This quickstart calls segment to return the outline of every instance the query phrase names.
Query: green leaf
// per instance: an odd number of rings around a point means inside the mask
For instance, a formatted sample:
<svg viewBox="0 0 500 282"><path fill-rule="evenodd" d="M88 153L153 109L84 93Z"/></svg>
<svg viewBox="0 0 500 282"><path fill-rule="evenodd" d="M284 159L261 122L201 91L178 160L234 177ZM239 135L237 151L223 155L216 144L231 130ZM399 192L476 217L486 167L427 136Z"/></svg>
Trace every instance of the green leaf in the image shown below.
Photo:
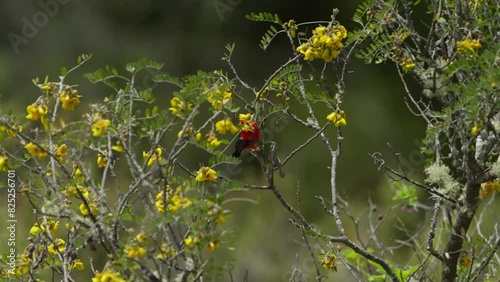
<svg viewBox="0 0 500 282"><path fill-rule="evenodd" d="M278 14L274 14L266 12L261 12L258 14L256 14L252 12L250 15L245 15L245 18L249 20L256 21L265 21L274 23L278 23L280 24L281 22L279 18Z"/></svg>
<svg viewBox="0 0 500 282"><path fill-rule="evenodd" d="M227 44L226 43L225 48L228 52L229 53L224 53L224 59L228 60L229 61L230 61L232 54L235 48L235 43L231 43L233 44Z"/></svg>
<svg viewBox="0 0 500 282"><path fill-rule="evenodd" d="M180 78L172 76L165 74L160 74L156 75L151 79L155 82L162 82L169 83L175 85L179 87L183 87L184 83L182 82Z"/></svg>
<svg viewBox="0 0 500 282"><path fill-rule="evenodd" d="M145 68L152 68L158 70L160 70L163 66L163 64L156 62L146 58L142 58L137 61L132 63L127 64L125 68L128 72L133 73L141 70Z"/></svg>

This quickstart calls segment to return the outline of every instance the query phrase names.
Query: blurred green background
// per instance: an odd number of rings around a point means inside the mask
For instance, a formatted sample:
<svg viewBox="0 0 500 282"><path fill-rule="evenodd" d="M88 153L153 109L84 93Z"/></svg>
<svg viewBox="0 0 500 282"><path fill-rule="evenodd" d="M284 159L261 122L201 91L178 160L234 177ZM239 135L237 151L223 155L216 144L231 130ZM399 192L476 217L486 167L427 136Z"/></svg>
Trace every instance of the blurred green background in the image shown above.
<svg viewBox="0 0 500 282"><path fill-rule="evenodd" d="M93 53L91 61L70 77L71 83L78 84L80 93L89 101L98 101L110 94L110 90L99 85L92 85L80 75L110 64L121 71L126 63L146 57L165 64L163 72L178 76L194 73L198 70L229 69L221 59L227 43L236 43L233 62L241 77L259 89L267 77L292 55L286 38L278 38L264 53L258 45L268 24L246 21L244 15L253 12L265 11L279 14L282 20L294 19L298 22L330 19L332 7L340 9L338 19L349 31L356 27L350 19L358 1L325 1L315 0L306 2L225 0L150 1L112 0L105 1L51 0L30 1L2 0L0 6L0 93L2 101L1 110L24 113L26 105L38 98L39 90L30 82L34 77L57 76L61 66L73 66L77 56L83 53ZM389 180L378 171L368 153L379 152L385 155L390 163L394 161L386 144L390 143L407 163L407 167L416 178L420 178L423 162L418 153L419 140L424 136L424 123L410 113L405 105L404 90L392 65L366 65L360 60L354 58L349 66L344 103L348 124L344 130L343 150L338 168L338 188L343 199L349 203L351 214L366 213L369 199L378 207L376 214L384 214L391 204L392 190ZM286 220L290 216L280 205L270 191L254 191L233 196L254 199L257 203L233 200L225 206L233 213L229 224L234 230L235 250L229 254L235 259L233 275L238 282L248 267L250 281L283 281L292 271L296 262L296 254L300 254L299 266L308 280L314 278L315 274L312 262L301 239L301 233ZM291 203L296 203L297 186L301 187L302 213L314 224L335 234L334 222L313 197L317 194L329 199L329 160L321 141L316 140L285 166L286 177L277 183L280 190ZM275 133L264 133L279 144L279 156L283 159L295 148L314 134L311 130L299 128L291 120L285 130ZM264 183L257 164L250 159L242 163L244 170L240 177L250 183ZM12 44L12 33L22 37L27 21L41 23L26 41ZM404 220L410 232L424 223L423 214L404 214ZM380 237L386 243L402 237L389 220ZM154 90L158 101L167 107L172 94L161 86ZM26 202L18 202L18 216L32 223L31 210ZM40 14L44 6L55 12L44 20ZM22 234L27 234L28 226L18 230L18 241L26 240ZM346 268L340 266L340 273L327 275L342 280ZM353 224L347 224L349 234L354 237ZM327 134L334 140L335 133L332 127ZM298 111L300 105L292 103L292 111ZM367 222L362 220L359 227L365 230ZM419 199L426 202L427 195L421 193ZM151 81L144 81L146 87Z"/></svg>

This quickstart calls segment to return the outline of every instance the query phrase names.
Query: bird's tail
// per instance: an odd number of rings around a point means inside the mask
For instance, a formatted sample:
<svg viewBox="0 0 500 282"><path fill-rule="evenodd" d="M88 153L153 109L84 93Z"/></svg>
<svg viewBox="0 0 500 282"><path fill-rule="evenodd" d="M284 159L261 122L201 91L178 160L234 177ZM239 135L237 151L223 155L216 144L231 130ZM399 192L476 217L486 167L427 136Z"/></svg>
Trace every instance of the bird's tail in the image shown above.
<svg viewBox="0 0 500 282"><path fill-rule="evenodd" d="M236 149L233 153L232 156L236 158L239 158L241 153L240 151Z"/></svg>

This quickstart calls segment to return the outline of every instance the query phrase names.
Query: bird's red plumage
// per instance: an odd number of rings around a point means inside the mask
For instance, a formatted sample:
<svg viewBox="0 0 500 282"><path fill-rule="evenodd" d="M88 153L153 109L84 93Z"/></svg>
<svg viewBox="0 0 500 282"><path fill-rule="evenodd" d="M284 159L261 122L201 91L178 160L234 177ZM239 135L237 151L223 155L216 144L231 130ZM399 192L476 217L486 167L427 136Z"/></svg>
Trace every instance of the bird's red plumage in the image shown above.
<svg viewBox="0 0 500 282"><path fill-rule="evenodd" d="M239 157L239 156L243 150L253 150L257 151L259 149L254 147L255 145L258 141L260 137L260 130L258 126L255 122L251 121L247 121L252 127L252 129L248 128L247 130L241 130L239 139L236 144L235 148L235 152L233 154L234 157ZM240 121L242 124L246 122L244 121Z"/></svg>

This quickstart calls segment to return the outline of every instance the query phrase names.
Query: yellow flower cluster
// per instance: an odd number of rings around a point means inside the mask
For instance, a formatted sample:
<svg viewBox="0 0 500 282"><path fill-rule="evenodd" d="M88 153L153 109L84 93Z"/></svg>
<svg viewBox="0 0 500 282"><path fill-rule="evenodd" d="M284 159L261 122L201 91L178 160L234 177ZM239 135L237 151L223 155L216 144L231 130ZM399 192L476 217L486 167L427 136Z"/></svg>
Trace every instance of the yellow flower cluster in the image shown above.
<svg viewBox="0 0 500 282"><path fill-rule="evenodd" d="M153 155L152 151L147 152L143 151L143 156L144 162L147 162L147 165L148 167L152 165L157 161L161 164L164 160L165 159L161 156L162 154L162 149L160 148L156 148L155 152Z"/></svg>
<svg viewBox="0 0 500 282"><path fill-rule="evenodd" d="M25 118L32 120L36 120L41 119L43 123L47 120L48 107L45 103L41 102L40 103L36 102L38 103L32 104L27 106L27 110L28 114Z"/></svg>
<svg viewBox="0 0 500 282"><path fill-rule="evenodd" d="M97 161L98 167L101 168L106 167L106 166L108 162L106 155L100 152L98 154Z"/></svg>
<svg viewBox="0 0 500 282"><path fill-rule="evenodd" d="M200 239L191 235L187 236L189 237L184 238L184 242L186 247L190 249L191 248L195 245L196 245L200 243Z"/></svg>
<svg viewBox="0 0 500 282"><path fill-rule="evenodd" d="M83 202L79 207L80 212L85 216L89 214L89 211ZM95 204L91 203L88 203L89 209L90 207L90 212L95 215L98 210L98 208Z"/></svg>
<svg viewBox="0 0 500 282"><path fill-rule="evenodd" d="M197 174L196 179L198 182L211 181L216 181L218 176L216 171L212 169L209 167L202 167L198 170Z"/></svg>
<svg viewBox="0 0 500 282"><path fill-rule="evenodd" d="M159 259L166 259L166 258L175 256L176 252L174 248L170 247L168 244L164 243L163 243L160 249L162 251L156 257Z"/></svg>
<svg viewBox="0 0 500 282"><path fill-rule="evenodd" d="M147 236L144 232L140 232L137 236L136 234L135 240L140 243L146 243L147 241Z"/></svg>
<svg viewBox="0 0 500 282"><path fill-rule="evenodd" d="M69 270L74 270L72 269L78 270L80 271L84 269L84 265L82 261L79 259L75 259L71 264L69 267Z"/></svg>
<svg viewBox="0 0 500 282"><path fill-rule="evenodd" d="M111 124L111 121L107 119L101 119L98 117L94 117L94 122L91 126L91 129L94 137L98 137L101 136L106 133L107 129Z"/></svg>
<svg viewBox="0 0 500 282"><path fill-rule="evenodd" d="M78 189L82 195L86 200L90 194L90 191L86 188L78 184L77 183L77 187L70 185L66 186L62 191L63 194L69 197L71 196L75 197L79 197L79 196Z"/></svg>
<svg viewBox="0 0 500 282"><path fill-rule="evenodd" d="M146 255L146 249L141 246L127 246L124 250L128 257L129 258L134 259L138 257L142 257Z"/></svg>
<svg viewBox="0 0 500 282"><path fill-rule="evenodd" d="M65 144L63 144L59 147L58 147L55 153L55 157L58 158L59 161L62 161L62 158L68 154L67 147L67 145Z"/></svg>
<svg viewBox="0 0 500 282"><path fill-rule="evenodd" d="M500 192L500 179L494 179L496 180L486 182L481 184L481 187L479 192L481 197L487 197L492 196L494 192Z"/></svg>
<svg viewBox="0 0 500 282"><path fill-rule="evenodd" d="M19 125L12 126L12 129L8 129L7 126L3 125L0 125L0 134L6 132L9 136L13 137L17 136L16 135L15 131L22 132L23 128L22 126L17 126Z"/></svg>
<svg viewBox="0 0 500 282"><path fill-rule="evenodd" d="M342 111L338 111L330 113L327 117L328 118L326 119L335 124L336 127L344 126L347 124L346 121L346 117L345 112L341 110Z"/></svg>
<svg viewBox="0 0 500 282"><path fill-rule="evenodd" d="M206 135L207 143L212 149L216 150L222 143L222 141L218 139L217 135L212 131L211 131Z"/></svg>
<svg viewBox="0 0 500 282"><path fill-rule="evenodd" d="M167 211L173 213L177 212L180 208L184 209L189 207L192 203L191 200L183 195L181 188L177 188L174 194L168 193L166 198L167 206ZM164 191L163 190L156 195L155 200L155 205L159 213L165 213L164 197L165 199Z"/></svg>
<svg viewBox="0 0 500 282"><path fill-rule="evenodd" d="M210 241L207 247L207 251L211 252L220 247L220 242L216 240L217 241Z"/></svg>
<svg viewBox="0 0 500 282"><path fill-rule="evenodd" d="M98 210L98 209L97 205L91 202L90 193L89 189L77 184L76 187L72 185L69 185L65 187L62 191L62 193L68 197L75 197L83 201L84 199L88 204L89 209L90 207L90 212L89 211L89 210L86 205L82 202L79 207L80 212L85 216L89 215L91 211L91 213L95 215Z"/></svg>
<svg viewBox="0 0 500 282"><path fill-rule="evenodd" d="M0 171L6 171L10 169L12 169L9 158L6 156L2 156L4 155L0 156Z"/></svg>
<svg viewBox="0 0 500 282"><path fill-rule="evenodd" d="M195 133L195 129L192 127L190 127L185 130L186 131L180 130L177 135L179 139L180 138L182 137L184 138L188 138L194 134ZM196 142L200 141L202 136L203 135L199 132L195 134L195 138Z"/></svg>
<svg viewBox="0 0 500 282"><path fill-rule="evenodd" d="M79 104L80 102L78 95L78 91L76 89L72 89L70 86L66 86L66 88L61 94L59 98L62 103L62 108L69 111L73 111L74 110L74 106Z"/></svg>
<svg viewBox="0 0 500 282"><path fill-rule="evenodd" d="M254 131L253 122L253 118L251 114L249 113L245 114L239 114L239 118L242 129L240 130L247 132L252 132Z"/></svg>
<svg viewBox="0 0 500 282"><path fill-rule="evenodd" d="M172 112L173 115L181 118L185 118L192 110L193 104L191 103L187 103L183 101L178 97L173 97L170 101L170 105L172 106L168 109Z"/></svg>
<svg viewBox="0 0 500 282"><path fill-rule="evenodd" d="M50 255L56 255L57 253L61 253L61 255L64 251L66 242L62 239L58 238L56 238L54 242L54 244L50 244L47 248L47 250Z"/></svg>
<svg viewBox="0 0 500 282"><path fill-rule="evenodd" d="M45 232L48 230L52 236L53 236L58 229L59 225L59 221L55 221L51 218L49 217L45 217L41 224L36 223L31 227L29 233L33 236L37 236L41 231Z"/></svg>
<svg viewBox="0 0 500 282"><path fill-rule="evenodd" d="M231 89L228 87L223 90L219 88L215 91L212 91L207 94L207 100L212 106L215 110L220 110L225 106L230 104L232 98L232 94Z"/></svg>
<svg viewBox="0 0 500 282"><path fill-rule="evenodd" d="M41 158L45 157L48 155L47 151L46 151L37 145L31 142L29 142L29 143L25 145L25 149L33 156L40 159Z"/></svg>
<svg viewBox="0 0 500 282"><path fill-rule="evenodd" d="M120 278L119 275L111 270L106 270L101 273L98 270L95 274L94 278L92 278L92 282L126 282L126 280Z"/></svg>
<svg viewBox="0 0 500 282"><path fill-rule="evenodd" d="M313 32L313 36L309 40L298 47L297 51L303 55L305 60L313 61L315 59L321 59L327 62L330 62L337 57L340 53L340 49L344 46L341 41L347 37L347 32L344 26L338 24L331 26L325 27L321 26L317 27Z"/></svg>
<svg viewBox="0 0 500 282"><path fill-rule="evenodd" d="M470 40L472 39L468 39L461 41L457 42L457 53L461 54L472 53L474 54L478 52L476 51L482 47L482 46L480 42L476 39Z"/></svg>
<svg viewBox="0 0 500 282"><path fill-rule="evenodd" d="M215 125L216 129L217 132L221 134L226 134L226 132L231 132L229 133L234 134L238 132L239 130L239 128L234 125L231 119L232 118L226 118L226 119L218 121Z"/></svg>
<svg viewBox="0 0 500 282"><path fill-rule="evenodd" d="M331 272L337 272L337 268L336 263L339 261L336 255L330 252L326 254L321 263L321 264L323 268L328 270L329 269L333 271Z"/></svg>

